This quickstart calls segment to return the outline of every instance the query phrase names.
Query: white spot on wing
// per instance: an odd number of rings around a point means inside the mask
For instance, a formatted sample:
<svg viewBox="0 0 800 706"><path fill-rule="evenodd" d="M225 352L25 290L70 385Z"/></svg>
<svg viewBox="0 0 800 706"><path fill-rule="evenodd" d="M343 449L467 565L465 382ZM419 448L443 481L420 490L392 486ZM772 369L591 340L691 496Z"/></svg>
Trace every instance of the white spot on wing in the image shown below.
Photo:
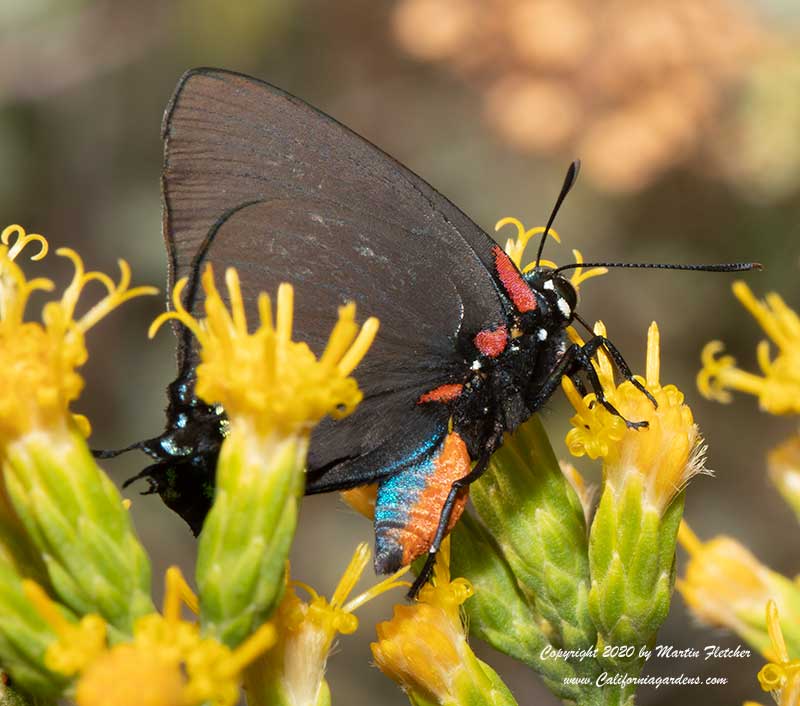
<svg viewBox="0 0 800 706"><path fill-rule="evenodd" d="M547 339L548 335L547 331L544 329L539 329L537 333L537 337L539 341L544 341Z"/></svg>
<svg viewBox="0 0 800 706"><path fill-rule="evenodd" d="M571 309L567 303L563 298L559 297L557 301L557 305L562 314L566 317L568 317L572 314Z"/></svg>
<svg viewBox="0 0 800 706"><path fill-rule="evenodd" d="M550 290L554 290L554 284L552 280L546 280L543 285L543 288L546 289Z"/></svg>

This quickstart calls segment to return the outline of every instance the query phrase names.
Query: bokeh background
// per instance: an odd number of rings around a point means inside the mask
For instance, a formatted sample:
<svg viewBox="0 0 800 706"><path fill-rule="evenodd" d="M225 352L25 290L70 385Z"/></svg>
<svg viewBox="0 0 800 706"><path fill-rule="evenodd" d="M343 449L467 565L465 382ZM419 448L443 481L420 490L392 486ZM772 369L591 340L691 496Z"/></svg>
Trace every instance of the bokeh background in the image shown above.
<svg viewBox="0 0 800 706"><path fill-rule="evenodd" d="M501 216L516 215L529 227L545 221L570 159L583 158L583 174L556 223L565 245L548 247L549 257L565 262L575 246L591 259L680 262L760 260L767 269L747 277L757 294L778 289L793 306L800 307L800 5L793 0L308 0L139 0L135 2L72 0L0 0L0 211L3 223L15 222L80 251L89 266L109 271L122 256L132 264L136 282L163 285L166 274L160 226L160 120L179 74L193 65L214 65L251 73L311 102L396 156L458 204L489 232ZM764 454L796 424L761 414L752 398L724 407L701 399L693 383L703 342L721 337L744 366L753 366L758 327L733 301L729 275L618 271L585 285L580 311L588 319L602 318L632 367L642 369L646 326L656 318L663 334L663 377L684 389L709 444L709 463L717 478L695 478L687 495L687 517L702 538L724 531L745 541L765 563L793 576L800 560L795 520L766 480ZM95 447L116 447L159 433L163 424L164 388L174 375L174 346L167 328L148 343L146 326L164 308L163 296L131 303L91 333L87 388L78 407L93 420ZM307 499L293 556L293 575L329 593L357 542L371 537L371 527L334 496ZM343 639L328 668L337 703L400 705L406 698L369 663L373 624L391 614L391 597L365 607L359 633ZM646 672L727 675L729 686L640 690L640 704L728 704L762 696L755 678L762 660L651 662ZM190 576L195 543L186 527L153 496L138 497L132 487L134 521L154 559L155 576L176 561ZM658 642L678 647L737 644L737 640L695 624L677 595ZM484 649L481 654L501 672L523 705L557 703L526 668ZM544 414L555 447L562 456L568 413L559 393ZM146 459L130 455L106 465L120 483L143 467ZM70 268L51 256L47 269L63 280Z"/></svg>

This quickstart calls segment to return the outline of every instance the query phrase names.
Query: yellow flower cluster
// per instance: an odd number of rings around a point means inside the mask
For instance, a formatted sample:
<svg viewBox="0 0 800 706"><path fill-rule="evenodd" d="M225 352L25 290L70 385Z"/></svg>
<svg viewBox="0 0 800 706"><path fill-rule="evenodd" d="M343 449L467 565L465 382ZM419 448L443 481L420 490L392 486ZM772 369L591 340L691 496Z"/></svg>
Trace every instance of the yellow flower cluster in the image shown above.
<svg viewBox="0 0 800 706"><path fill-rule="evenodd" d="M724 347L720 341L711 341L704 348L702 354L703 367L697 376L697 384L702 394L708 398L726 403L732 401L731 390L746 392L758 397L760 406L764 411L774 414L800 414L800 318L777 293L769 293L763 301L758 301L746 283L739 281L733 284L733 293L756 320L777 348L777 353L774 358L770 358L770 344L764 339L757 346L757 359L762 372L761 376L737 368L733 356L720 355Z"/></svg>
<svg viewBox="0 0 800 706"><path fill-rule="evenodd" d="M733 538L722 535L705 542L701 541L684 521L677 536L690 557L683 577L677 580L676 585L693 614L707 624L732 630L764 653L768 654L768 636L764 627L764 607L769 600L775 601L786 615L800 618L800 591L795 583L764 565L744 546ZM791 636L793 644L799 636L797 629L792 629Z"/></svg>
<svg viewBox="0 0 800 706"><path fill-rule="evenodd" d="M395 607L392 619L377 626L378 641L370 645L377 667L407 690L421 694L437 703L447 703L457 691L456 681L465 668L474 658L468 645L460 613L460 607L473 593L472 585L462 577L451 581L449 566L449 536L442 544L434 570L433 581L421 589L417 602L412 605L399 605Z"/></svg>
<svg viewBox="0 0 800 706"><path fill-rule="evenodd" d="M586 455L593 459L602 458L605 481L615 492L621 491L631 473L641 476L645 490L645 502L661 513L692 476L703 471L703 447L697 426L680 390L673 385L662 386L660 382L660 337L657 325L652 323L648 332L646 372L645 378L639 380L656 400L657 407L628 380L616 385L612 361L602 349L593 361L607 400L628 420L648 422L647 429L629 429L623 420L598 403L594 392L582 397L571 381L565 377L561 385L577 414L570 419L573 428L567 433L566 442L571 453L578 457ZM605 335L605 327L599 322L595 327L595 334Z"/></svg>
<svg viewBox="0 0 800 706"><path fill-rule="evenodd" d="M83 388L83 380L76 370L88 360L83 338L87 330L124 302L140 295L156 293L156 289L149 287L130 288L130 269L125 261L120 260L121 279L116 284L105 274L98 272L86 272L79 256L72 250L62 247L56 253L71 260L74 268L73 278L59 300L47 302L42 311L41 323L24 320L30 295L36 291L53 291L53 281L41 278L28 280L14 260L26 245L44 241L40 235L28 235L19 225L5 228L0 238L5 245L0 247L0 444L6 444L23 435L38 429L56 430L66 426L70 418L68 412L69 404L77 398ZM75 317L75 311L86 285L96 280L106 288L106 294L80 317ZM88 433L88 424L84 418L77 418L83 432ZM11 250L6 247L12 234L17 236ZM47 250L43 245L35 260L43 257Z"/></svg>
<svg viewBox="0 0 800 706"><path fill-rule="evenodd" d="M151 337L166 320L177 319L193 332L200 344L201 362L197 368L197 394L209 404L221 404L231 419L245 420L264 435L275 428L286 432L309 431L326 413L338 419L352 412L363 396L350 374L361 360L374 339L379 326L377 318L369 318L360 329L355 322L355 305L351 303L340 308L338 321L332 332L326 349L318 360L305 342L292 342L293 288L287 284L280 285L277 297L277 312L274 325L270 297L261 293L258 300L259 325L253 334L249 332L238 276L235 270L227 269L225 276L231 310L227 309L215 281L210 264L201 276L205 295L205 319L197 320L183 307L182 296L187 280L183 279L176 286L173 295L174 311L161 314L149 329Z"/></svg>
<svg viewBox="0 0 800 706"><path fill-rule="evenodd" d="M759 673L760 684L782 706L793 706L800 702L800 659L790 659L789 653L800 651L800 584L763 566L745 547L730 538L722 536L703 543L684 525L679 537L691 556L685 576L677 585L694 614L710 623L731 629L762 651L770 661ZM800 414L800 318L777 293L770 293L759 301L744 282L738 281L732 286L734 294L759 324L769 339L760 341L756 349L761 375L738 369L734 357L721 354L724 348L720 341L710 341L701 353L703 366L697 377L698 388L705 397L725 403L730 402L734 390L757 396L762 411L777 415ZM793 435L768 454L769 478L800 517L800 437ZM782 629L779 620L779 611L787 621ZM777 350L772 358L770 340ZM763 617L766 604L766 625Z"/></svg>
<svg viewBox="0 0 800 706"><path fill-rule="evenodd" d="M147 615L135 622L132 640L110 645L106 642L107 625L99 615L91 614L83 617L77 625L68 621L43 589L30 580L25 582L26 594L42 616L51 626L59 639L48 648L45 658L47 667L68 676L79 675L74 695L78 706L105 706L111 701L117 706L193 706L208 702L216 706L232 706L239 699L239 681L242 670L276 642L275 626L265 623L234 651L215 640L201 636L198 624L181 619L181 593L187 604L197 609L197 600L175 566L167 571L164 612Z"/></svg>

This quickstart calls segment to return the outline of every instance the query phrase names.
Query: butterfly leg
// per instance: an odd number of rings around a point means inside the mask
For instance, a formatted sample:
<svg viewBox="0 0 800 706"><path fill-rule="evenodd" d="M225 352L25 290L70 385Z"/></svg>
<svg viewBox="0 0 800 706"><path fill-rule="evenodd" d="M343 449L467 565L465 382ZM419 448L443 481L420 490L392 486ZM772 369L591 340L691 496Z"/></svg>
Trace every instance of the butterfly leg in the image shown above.
<svg viewBox="0 0 800 706"><path fill-rule="evenodd" d="M137 442L126 447L119 449L91 449L91 452L94 458L101 459L108 459L116 457L132 450L141 449L146 442Z"/></svg>
<svg viewBox="0 0 800 706"><path fill-rule="evenodd" d="M656 400L653 396L640 381L635 378L630 368L619 350L610 340L603 336L596 336L592 341L600 339L600 347L604 348L611 358L614 364L622 377L633 385L637 389L644 394L653 405L654 408L658 409L658 404Z"/></svg>
<svg viewBox="0 0 800 706"><path fill-rule="evenodd" d="M602 337L595 337L583 345L573 344L567 349L528 405L532 411L536 411L549 399L561 383L562 378L566 375L571 378L581 372L585 374L598 402L604 406L610 413L625 421L628 428L636 429L648 427L647 421L635 422L627 419L606 399L601 382L592 363L591 358L603 344ZM582 385L577 385L579 391L584 392L586 388Z"/></svg>
<svg viewBox="0 0 800 706"><path fill-rule="evenodd" d="M585 382L580 376L579 372L575 372L569 376L573 384L576 388L582 397L585 397L589 392L586 386Z"/></svg>
<svg viewBox="0 0 800 706"><path fill-rule="evenodd" d="M609 412L623 420L628 428L633 429L647 428L648 421L631 421L626 418L607 400L601 383L591 360L599 348L604 347L605 338L598 336L581 346L575 346L576 350L574 354L575 363L586 375L599 403Z"/></svg>

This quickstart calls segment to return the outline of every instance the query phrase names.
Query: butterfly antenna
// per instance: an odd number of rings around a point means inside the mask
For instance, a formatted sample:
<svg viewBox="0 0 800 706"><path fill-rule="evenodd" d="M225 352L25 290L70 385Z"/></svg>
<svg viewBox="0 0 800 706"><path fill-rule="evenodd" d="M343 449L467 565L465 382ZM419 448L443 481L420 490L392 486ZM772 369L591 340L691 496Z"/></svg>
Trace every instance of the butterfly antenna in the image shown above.
<svg viewBox="0 0 800 706"><path fill-rule="evenodd" d="M596 334L592 326L585 320L576 313L578 312L573 312L573 318L577 321L593 336Z"/></svg>
<svg viewBox="0 0 800 706"><path fill-rule="evenodd" d="M551 213L539 244L535 265L538 269L547 236L561 206L564 200L576 181L580 170L580 160L574 160L568 168L562 188Z"/></svg>
<svg viewBox="0 0 800 706"><path fill-rule="evenodd" d="M763 269L763 264L756 262L712 264L681 264L659 263L622 263L594 262L588 263L583 262L569 264L556 268L553 274L570 269L579 268L594 268L598 267L617 268L659 269L716 272L743 272Z"/></svg>

